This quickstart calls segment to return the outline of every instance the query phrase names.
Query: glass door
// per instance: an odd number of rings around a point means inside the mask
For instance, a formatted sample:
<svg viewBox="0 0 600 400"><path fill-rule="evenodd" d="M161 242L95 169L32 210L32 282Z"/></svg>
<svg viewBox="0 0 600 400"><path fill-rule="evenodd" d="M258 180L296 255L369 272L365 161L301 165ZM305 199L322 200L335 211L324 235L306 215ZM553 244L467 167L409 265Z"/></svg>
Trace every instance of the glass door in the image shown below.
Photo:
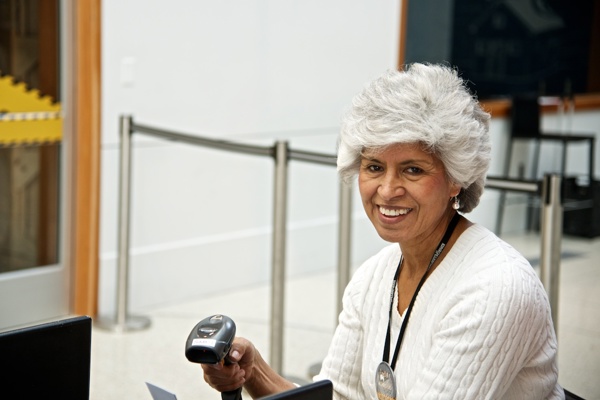
<svg viewBox="0 0 600 400"><path fill-rule="evenodd" d="M64 216L59 211L65 195L61 177L61 166L63 157L62 138L63 127L60 86L60 16L58 0L0 0L0 330L65 316L69 311L69 273L62 257Z"/></svg>

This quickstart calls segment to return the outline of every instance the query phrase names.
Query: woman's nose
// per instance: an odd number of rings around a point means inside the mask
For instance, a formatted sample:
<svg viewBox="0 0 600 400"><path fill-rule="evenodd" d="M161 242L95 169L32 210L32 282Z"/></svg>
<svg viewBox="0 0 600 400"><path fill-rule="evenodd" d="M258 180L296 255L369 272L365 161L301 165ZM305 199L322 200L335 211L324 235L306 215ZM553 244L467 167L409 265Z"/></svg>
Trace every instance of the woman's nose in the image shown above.
<svg viewBox="0 0 600 400"><path fill-rule="evenodd" d="M380 196L384 199L390 199L401 195L405 193L405 189L402 182L401 178L394 174L388 173L381 179L380 184L378 188L378 192Z"/></svg>

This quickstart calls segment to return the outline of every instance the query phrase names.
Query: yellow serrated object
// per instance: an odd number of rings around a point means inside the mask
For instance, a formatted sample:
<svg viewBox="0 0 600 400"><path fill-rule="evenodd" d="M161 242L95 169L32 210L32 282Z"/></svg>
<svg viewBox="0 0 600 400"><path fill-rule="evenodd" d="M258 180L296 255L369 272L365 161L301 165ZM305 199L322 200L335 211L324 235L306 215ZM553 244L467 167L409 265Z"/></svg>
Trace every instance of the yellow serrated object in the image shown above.
<svg viewBox="0 0 600 400"><path fill-rule="evenodd" d="M25 84L21 82L14 83L14 78L8 75L0 77L0 110L11 112L26 112L49 111L60 111L61 107L60 103L54 103L49 96L40 96L40 92L36 89L32 90L28 90Z"/></svg>
<svg viewBox="0 0 600 400"><path fill-rule="evenodd" d="M26 144L42 142L54 142L62 140L62 123L61 104L53 102L52 98L48 96L41 96L38 89L27 90L26 84L19 82L15 83L13 76L0 76L0 111L19 116L15 118L0 118L0 146ZM57 116L49 119L48 115Z"/></svg>
<svg viewBox="0 0 600 400"><path fill-rule="evenodd" d="M0 146L11 146L25 144L56 142L61 141L62 137L62 119L55 119L53 120L19 121L6 121L0 122Z"/></svg>

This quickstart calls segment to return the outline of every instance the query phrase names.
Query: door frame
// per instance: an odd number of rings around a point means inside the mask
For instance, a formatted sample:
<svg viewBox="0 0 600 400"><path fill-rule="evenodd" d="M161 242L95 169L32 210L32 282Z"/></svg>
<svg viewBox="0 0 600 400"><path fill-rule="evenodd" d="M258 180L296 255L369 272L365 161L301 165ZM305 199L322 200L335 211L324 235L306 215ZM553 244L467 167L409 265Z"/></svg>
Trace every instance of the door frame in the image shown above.
<svg viewBox="0 0 600 400"><path fill-rule="evenodd" d="M64 122L66 151L66 198L65 211L68 215L65 237L65 261L71 273L71 309L74 314L96 316L98 304L99 240L100 160L101 138L101 0L65 0L64 4L66 19L66 52L65 85L69 100Z"/></svg>

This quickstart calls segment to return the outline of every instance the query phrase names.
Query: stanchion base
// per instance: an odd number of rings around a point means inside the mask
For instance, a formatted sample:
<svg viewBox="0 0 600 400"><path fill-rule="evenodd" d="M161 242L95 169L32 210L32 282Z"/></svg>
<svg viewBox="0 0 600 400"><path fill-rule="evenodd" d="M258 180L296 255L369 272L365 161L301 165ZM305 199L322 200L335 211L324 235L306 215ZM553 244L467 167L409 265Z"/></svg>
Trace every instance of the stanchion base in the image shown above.
<svg viewBox="0 0 600 400"><path fill-rule="evenodd" d="M150 327L151 323L150 318L143 316L134 316L128 315L125 319L124 323L119 324L114 318L101 318L96 319L94 323L98 328L114 332L127 332L138 331L146 329Z"/></svg>

